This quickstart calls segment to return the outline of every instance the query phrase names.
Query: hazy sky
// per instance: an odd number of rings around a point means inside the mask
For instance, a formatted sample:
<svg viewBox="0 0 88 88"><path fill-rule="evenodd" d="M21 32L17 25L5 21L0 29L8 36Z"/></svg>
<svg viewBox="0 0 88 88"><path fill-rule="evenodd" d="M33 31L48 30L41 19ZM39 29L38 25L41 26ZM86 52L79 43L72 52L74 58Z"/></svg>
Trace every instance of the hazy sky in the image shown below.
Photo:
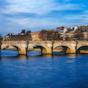
<svg viewBox="0 0 88 88"><path fill-rule="evenodd" d="M45 28L55 28L55 27L63 25L64 26L68 26L83 25L87 25L88 23L88 0L0 0L0 32L4 33L13 32L18 32L22 29L26 28L27 29L32 29L30 30L35 31Z"/></svg>

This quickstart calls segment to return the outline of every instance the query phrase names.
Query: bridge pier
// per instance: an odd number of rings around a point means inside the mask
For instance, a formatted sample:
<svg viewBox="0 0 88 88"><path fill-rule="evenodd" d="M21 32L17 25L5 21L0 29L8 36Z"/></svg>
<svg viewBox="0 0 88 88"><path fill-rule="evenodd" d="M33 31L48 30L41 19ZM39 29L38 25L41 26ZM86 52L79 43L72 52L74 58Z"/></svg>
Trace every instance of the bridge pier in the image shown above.
<svg viewBox="0 0 88 88"><path fill-rule="evenodd" d="M50 48L46 48L48 49L43 49L42 51L42 55L52 55L52 49Z"/></svg>
<svg viewBox="0 0 88 88"><path fill-rule="evenodd" d="M18 51L20 56L21 55L27 55L27 51L26 48L22 48L24 47L20 48Z"/></svg>
<svg viewBox="0 0 88 88"><path fill-rule="evenodd" d="M74 48L69 48L71 49L67 49L66 53L69 54L76 54L76 49Z"/></svg>

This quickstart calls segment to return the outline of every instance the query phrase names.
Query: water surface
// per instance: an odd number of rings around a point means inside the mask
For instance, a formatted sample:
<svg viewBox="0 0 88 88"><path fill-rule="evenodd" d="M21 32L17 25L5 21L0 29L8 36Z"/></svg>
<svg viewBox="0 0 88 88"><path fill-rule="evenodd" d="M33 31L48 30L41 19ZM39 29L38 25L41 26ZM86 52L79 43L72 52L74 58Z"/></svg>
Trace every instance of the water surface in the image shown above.
<svg viewBox="0 0 88 88"><path fill-rule="evenodd" d="M88 55L74 55L52 56L54 57L48 56L34 56L26 57L22 56L18 57L14 56L14 55L12 52L11 55L13 54L13 56L8 56L6 55L10 55L10 52L3 52L3 55L5 54L6 56L2 56L0 59L0 88L88 88ZM32 54L33 56L33 53Z"/></svg>

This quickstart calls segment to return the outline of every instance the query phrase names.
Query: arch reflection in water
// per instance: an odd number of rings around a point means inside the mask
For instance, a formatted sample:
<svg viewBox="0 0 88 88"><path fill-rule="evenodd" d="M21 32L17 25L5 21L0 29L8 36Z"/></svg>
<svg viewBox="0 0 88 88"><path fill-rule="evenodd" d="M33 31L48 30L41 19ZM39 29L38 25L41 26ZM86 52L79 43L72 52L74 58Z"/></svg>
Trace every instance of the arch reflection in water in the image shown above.
<svg viewBox="0 0 88 88"><path fill-rule="evenodd" d="M88 58L87 60L88 55L86 56L84 55L77 58L71 59L70 59L66 56L61 57L55 56L54 55L53 59L50 57L34 57L28 60L27 61L25 57L24 60L20 60L16 59L17 60L11 61L14 59L6 60L1 60L0 63L0 79L3 79L1 80L0 81L0 88L31 88L88 88Z"/></svg>

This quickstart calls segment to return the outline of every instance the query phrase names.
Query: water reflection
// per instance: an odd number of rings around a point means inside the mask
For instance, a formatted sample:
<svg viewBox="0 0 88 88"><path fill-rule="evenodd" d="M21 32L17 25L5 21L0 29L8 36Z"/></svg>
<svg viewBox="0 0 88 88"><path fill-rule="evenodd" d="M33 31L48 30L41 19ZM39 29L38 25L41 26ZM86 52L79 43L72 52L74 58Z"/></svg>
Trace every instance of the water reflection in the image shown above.
<svg viewBox="0 0 88 88"><path fill-rule="evenodd" d="M28 52L27 56L22 55L24 56L20 55L18 55L18 52L14 50L1 50L0 54L0 58L5 57L12 58L25 59L23 58L29 59L30 56L30 58L33 57L48 57L54 59L52 58L58 57L62 57L67 56L69 58L75 58L79 56L80 55L74 54L66 54L52 55L41 55L41 53L37 51L32 51Z"/></svg>
<svg viewBox="0 0 88 88"><path fill-rule="evenodd" d="M2 59L0 61L0 88L88 88L88 58L87 60L88 55L70 55L50 56L18 56L14 56L15 54L12 56L2 56ZM11 53L6 53L9 54Z"/></svg>
<svg viewBox="0 0 88 88"><path fill-rule="evenodd" d="M56 55L57 54L49 55L42 55L40 51L31 51L27 52L27 57L31 57L34 56L32 57L43 56L49 57L58 56L56 57L60 56L58 57L67 56L69 58L75 58L79 55L75 54L69 54L59 53ZM8 57L6 56L11 57L17 57L22 58L20 57L24 58L23 57L25 58L26 57L21 55L21 56L18 55L18 51L14 50L1 50L0 55L4 57Z"/></svg>

